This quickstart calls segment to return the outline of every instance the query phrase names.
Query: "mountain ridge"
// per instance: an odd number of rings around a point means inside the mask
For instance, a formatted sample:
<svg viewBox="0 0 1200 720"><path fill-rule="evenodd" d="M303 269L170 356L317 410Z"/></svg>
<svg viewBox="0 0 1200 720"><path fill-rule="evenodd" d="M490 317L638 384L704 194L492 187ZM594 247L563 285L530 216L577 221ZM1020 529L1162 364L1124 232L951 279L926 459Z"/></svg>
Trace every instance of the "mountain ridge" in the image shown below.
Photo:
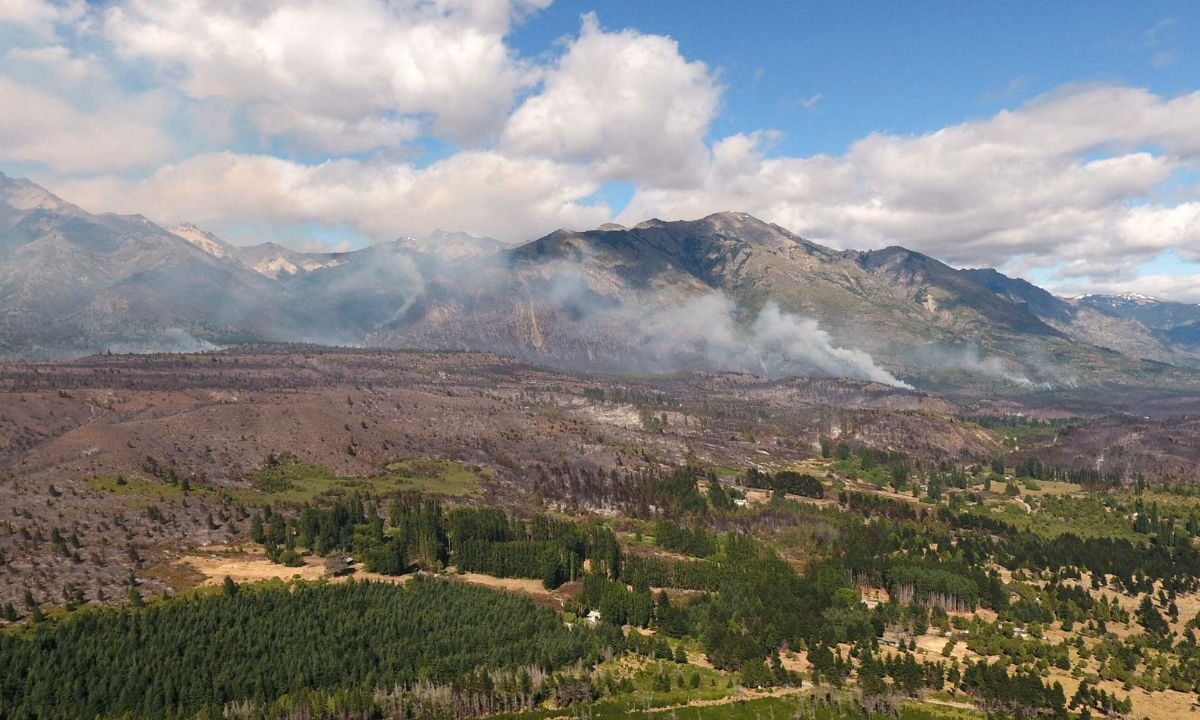
<svg viewBox="0 0 1200 720"><path fill-rule="evenodd" d="M828 373L841 361L869 376L877 356L891 374L933 383L998 382L1030 387L1078 381L1075 364L1094 382L1157 382L1200 366L1200 306L1059 296L991 269L958 269L900 245L869 251L835 250L742 212L728 211L682 222L652 218L630 227L609 224L588 231L559 230L515 247L461 233L440 232L423 239L403 238L344 253L306 253L270 242L240 248L190 223L163 229L143 217L88 213L29 181L0 176L0 353L16 357L54 357L107 349L154 349L157 337L192 336L201 346L248 340L282 340L490 350L585 369L666 370L726 362L734 369L768 368L762 357L797 360L782 371ZM703 307L710 324L680 335L687 323L671 314ZM788 332L762 325L768 314ZM854 353L870 353L871 363L862 364Z"/></svg>

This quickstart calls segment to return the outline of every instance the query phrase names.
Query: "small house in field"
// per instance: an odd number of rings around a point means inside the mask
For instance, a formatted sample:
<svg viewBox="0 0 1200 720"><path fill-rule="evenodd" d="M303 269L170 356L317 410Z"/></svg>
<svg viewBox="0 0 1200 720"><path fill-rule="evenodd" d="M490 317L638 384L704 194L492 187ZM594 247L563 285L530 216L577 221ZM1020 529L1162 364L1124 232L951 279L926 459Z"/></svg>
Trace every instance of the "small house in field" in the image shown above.
<svg viewBox="0 0 1200 720"><path fill-rule="evenodd" d="M599 623L601 619L601 613L597 610L591 610L585 615L584 620L590 624L594 625Z"/></svg>

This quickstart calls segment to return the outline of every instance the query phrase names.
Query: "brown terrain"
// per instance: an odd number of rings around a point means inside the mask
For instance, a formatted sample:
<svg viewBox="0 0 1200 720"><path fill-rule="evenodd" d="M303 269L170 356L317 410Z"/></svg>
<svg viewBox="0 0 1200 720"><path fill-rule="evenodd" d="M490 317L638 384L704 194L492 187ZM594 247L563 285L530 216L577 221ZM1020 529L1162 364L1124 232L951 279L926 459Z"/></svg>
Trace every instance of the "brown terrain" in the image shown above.
<svg viewBox="0 0 1200 720"><path fill-rule="evenodd" d="M39 602L60 605L79 593L92 602L123 600L132 576L145 594L196 584L216 576L203 558L183 561L196 547L245 543L254 506L308 501L323 492L374 489L389 462L425 458L452 462L474 487L426 477L418 489L513 507L614 514L627 487L646 474L689 462L733 477L752 465L764 468L791 466L818 453L820 438L905 452L919 460L981 463L1005 451L1001 434L958 418L982 406L860 381L798 379L773 381L742 374L687 374L647 377L594 376L545 370L510 358L488 354L341 349L283 345L246 347L208 354L96 356L66 363L0 364L0 602L20 603L27 587ZM1123 428L1117 455L1128 462L1136 449L1176 448L1174 455L1155 454L1155 462L1185 480L1200 424L1114 418L1074 425L1072 431L1037 438L1048 455L1066 463L1094 463L1105 455L1094 448ZM284 454L320 472L324 479L281 495L256 490L253 480L271 456ZM314 572L313 568L287 569L285 577ZM1041 407L1019 410L1053 416Z"/></svg>

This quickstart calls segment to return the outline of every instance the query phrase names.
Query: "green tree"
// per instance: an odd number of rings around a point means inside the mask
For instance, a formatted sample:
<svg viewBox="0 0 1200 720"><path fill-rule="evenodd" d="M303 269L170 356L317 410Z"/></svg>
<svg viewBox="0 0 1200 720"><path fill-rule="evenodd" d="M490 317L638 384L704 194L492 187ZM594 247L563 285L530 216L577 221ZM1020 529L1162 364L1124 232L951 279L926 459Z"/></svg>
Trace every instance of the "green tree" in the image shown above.
<svg viewBox="0 0 1200 720"><path fill-rule="evenodd" d="M1169 627L1166 621L1154 605L1149 593L1143 597L1143 598L1137 610L1136 616L1138 621L1146 630L1149 633L1157 635L1166 635L1169 631Z"/></svg>
<svg viewBox="0 0 1200 720"><path fill-rule="evenodd" d="M251 517L250 536L253 541L259 544L264 544L266 539L263 522L261 515L257 512Z"/></svg>

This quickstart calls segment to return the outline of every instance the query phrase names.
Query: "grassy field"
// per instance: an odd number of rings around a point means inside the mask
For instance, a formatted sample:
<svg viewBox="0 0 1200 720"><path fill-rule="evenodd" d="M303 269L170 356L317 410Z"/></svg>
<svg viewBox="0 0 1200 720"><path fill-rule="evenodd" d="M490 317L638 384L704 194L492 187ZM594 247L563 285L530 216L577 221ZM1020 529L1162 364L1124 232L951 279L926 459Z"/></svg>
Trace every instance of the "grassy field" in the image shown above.
<svg viewBox="0 0 1200 720"><path fill-rule="evenodd" d="M1147 538L1133 531L1131 523L1128 518L1109 510L1098 496L1082 496L1048 495L1041 498L1041 506L1030 513L1014 502L1008 501L990 505L986 508L974 508L975 512L999 518L1019 528L1050 538L1069 533L1084 537L1104 537L1129 540L1135 542L1145 542Z"/></svg>
<svg viewBox="0 0 1200 720"><path fill-rule="evenodd" d="M479 475L460 464L452 461L432 458L413 458L390 463L385 467L386 473L385 478L403 489L450 496L465 496L478 494Z"/></svg>
<svg viewBox="0 0 1200 720"><path fill-rule="evenodd" d="M685 720L794 720L800 706L798 699L791 697L771 697L739 701L733 700L717 704L682 706L667 702L657 701L652 697L641 698L631 696L615 700L606 700L580 707L554 710L541 710L525 713L496 716L497 720L549 720L553 718L587 718L591 720L621 720L626 718Z"/></svg>
<svg viewBox="0 0 1200 720"><path fill-rule="evenodd" d="M410 458L389 462L378 475L359 477L339 476L327 468L296 461L287 461L261 468L249 476L249 487L220 487L192 484L187 492L191 495L201 497L227 497L233 501L252 506L280 503L285 504L303 504L321 497L334 496L356 492L374 495L384 495L406 491L448 496L466 496L479 495L480 474L454 461L435 458ZM89 487L96 492L128 496L136 501L178 500L184 496L183 485L135 476L96 476L88 481Z"/></svg>
<svg viewBox="0 0 1200 720"><path fill-rule="evenodd" d="M657 704L652 701L637 702L603 701L581 707L496 716L505 720L549 720L553 718L586 718L590 720L616 720L628 718L651 720L793 720L798 717L814 720L867 720L866 716L847 707L821 705L810 702L804 695L794 693L786 695L738 699L732 698L714 703L685 705ZM896 716L901 720L977 720L983 716L968 711L925 703L908 702L900 707Z"/></svg>
<svg viewBox="0 0 1200 720"><path fill-rule="evenodd" d="M888 486L891 480L891 471L887 466L879 465L865 469L859 457L853 456L844 460L834 460L829 468L836 473L847 478L859 480L880 487Z"/></svg>
<svg viewBox="0 0 1200 720"><path fill-rule="evenodd" d="M236 497L244 502L256 504L266 502L303 503L320 496L358 492L379 495L403 491L418 491L423 493L450 496L462 496L478 494L479 475L455 461L433 458L410 458L389 462L380 474L366 477L341 477L326 468L295 462L291 462L261 469L251 479L252 490L235 490Z"/></svg>
<svg viewBox="0 0 1200 720"><path fill-rule="evenodd" d="M91 489L97 492L119 495L125 495L150 500L175 500L183 497L182 488L177 484L170 484L155 480L150 480L134 476L126 476L106 475L93 477L88 480L88 484Z"/></svg>
<svg viewBox="0 0 1200 720"><path fill-rule="evenodd" d="M1072 423L1068 421L1060 421L1051 423L995 427L987 430L1000 444L1009 449L1024 448L1041 444L1054 439L1059 434L1069 429Z"/></svg>
<svg viewBox="0 0 1200 720"><path fill-rule="evenodd" d="M1018 478L1018 482L1022 484L1022 494L1030 494L1036 496L1050 496L1075 495L1083 493L1082 487L1078 484L1060 481L1048 480L1035 480L1036 488L1031 488L1026 478Z"/></svg>

